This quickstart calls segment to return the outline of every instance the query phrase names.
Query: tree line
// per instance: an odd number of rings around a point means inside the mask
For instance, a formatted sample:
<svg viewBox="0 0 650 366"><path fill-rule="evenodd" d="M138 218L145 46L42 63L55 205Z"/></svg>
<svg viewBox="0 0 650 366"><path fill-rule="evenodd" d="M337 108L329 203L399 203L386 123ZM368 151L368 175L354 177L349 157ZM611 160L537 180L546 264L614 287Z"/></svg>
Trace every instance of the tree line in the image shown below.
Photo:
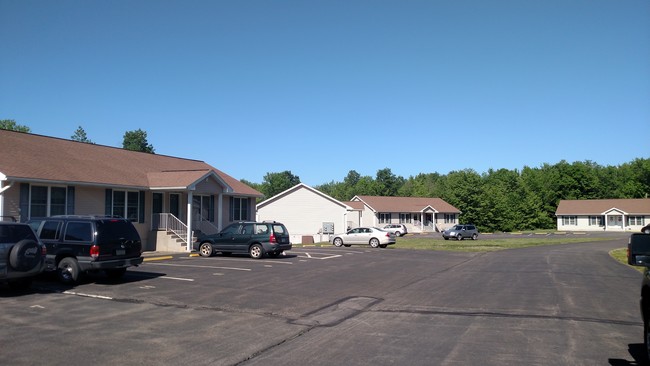
<svg viewBox="0 0 650 366"><path fill-rule="evenodd" d="M123 148L127 150L137 151L155 154L155 149L147 140L147 132L140 129L126 132L123 136ZM31 130L29 126L19 124L14 120L8 119L0 120L0 129L16 131L18 132L31 133ZM86 132L80 125L69 139L79 142L94 144L88 137Z"/></svg>
<svg viewBox="0 0 650 366"><path fill-rule="evenodd" d="M563 160L555 164L544 164L539 167L525 167L521 170L491 169L481 174L471 169L452 171L447 174L423 173L406 178L393 174L390 168L378 170L375 177L361 175L353 169L342 181L332 181L313 188L342 201L347 201L356 195L423 197L440 197L461 211L460 219L461 223L473 223L486 232L544 229L552 229L556 227L555 211L560 200L577 199L602 199L647 198L650 193L650 159L638 158L630 162L617 166L603 166L591 161L569 163ZM267 199L301 182L300 178L289 171L266 174L262 183L243 182L263 193Z"/></svg>

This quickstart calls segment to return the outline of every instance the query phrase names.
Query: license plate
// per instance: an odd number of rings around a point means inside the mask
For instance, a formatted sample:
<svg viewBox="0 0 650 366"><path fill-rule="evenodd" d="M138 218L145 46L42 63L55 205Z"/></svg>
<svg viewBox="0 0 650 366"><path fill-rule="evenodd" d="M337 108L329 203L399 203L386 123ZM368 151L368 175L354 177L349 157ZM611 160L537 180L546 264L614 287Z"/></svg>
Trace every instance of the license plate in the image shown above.
<svg viewBox="0 0 650 366"><path fill-rule="evenodd" d="M125 249L120 249L116 250L116 255L121 256L121 255L125 255L126 253Z"/></svg>

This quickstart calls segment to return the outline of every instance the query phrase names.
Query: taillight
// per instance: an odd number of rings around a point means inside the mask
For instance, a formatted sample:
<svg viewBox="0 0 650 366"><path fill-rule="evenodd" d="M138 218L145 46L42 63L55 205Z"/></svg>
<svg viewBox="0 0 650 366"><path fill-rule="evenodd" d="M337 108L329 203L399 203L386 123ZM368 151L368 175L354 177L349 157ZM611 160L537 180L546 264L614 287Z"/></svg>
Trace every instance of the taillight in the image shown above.
<svg viewBox="0 0 650 366"><path fill-rule="evenodd" d="M390 238L390 234L388 231L386 234L386 237Z"/></svg>
<svg viewBox="0 0 650 366"><path fill-rule="evenodd" d="M90 255L93 260L98 258L99 257L100 251L99 246L95 245L92 245L90 249Z"/></svg>
<svg viewBox="0 0 650 366"><path fill-rule="evenodd" d="M274 234L273 233L271 234L269 239L270 243L277 243L277 241Z"/></svg>
<svg viewBox="0 0 650 366"><path fill-rule="evenodd" d="M41 248L41 252L44 257L47 253L47 249L45 245L42 245Z"/></svg>

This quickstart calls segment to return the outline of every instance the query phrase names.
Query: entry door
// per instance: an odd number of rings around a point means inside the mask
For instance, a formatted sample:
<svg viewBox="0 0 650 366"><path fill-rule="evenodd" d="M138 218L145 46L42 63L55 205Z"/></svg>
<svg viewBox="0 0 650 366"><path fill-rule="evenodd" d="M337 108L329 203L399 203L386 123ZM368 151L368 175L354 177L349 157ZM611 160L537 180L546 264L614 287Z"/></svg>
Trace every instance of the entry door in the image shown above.
<svg viewBox="0 0 650 366"><path fill-rule="evenodd" d="M171 194L169 195L170 207L170 213L174 215L176 218L181 219L180 216L180 195L178 194Z"/></svg>
<svg viewBox="0 0 650 366"><path fill-rule="evenodd" d="M620 215L610 215L612 216L608 216L608 227L618 227L622 228L622 216Z"/></svg>

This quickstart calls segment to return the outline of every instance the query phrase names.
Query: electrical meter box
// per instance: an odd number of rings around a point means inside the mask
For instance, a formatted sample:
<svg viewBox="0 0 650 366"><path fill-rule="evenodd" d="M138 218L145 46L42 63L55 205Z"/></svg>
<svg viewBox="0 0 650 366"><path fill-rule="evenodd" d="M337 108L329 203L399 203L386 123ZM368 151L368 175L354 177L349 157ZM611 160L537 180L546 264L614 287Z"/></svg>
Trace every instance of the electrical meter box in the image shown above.
<svg viewBox="0 0 650 366"><path fill-rule="evenodd" d="M325 234L334 234L334 223L332 222L323 222L323 226L322 233Z"/></svg>

